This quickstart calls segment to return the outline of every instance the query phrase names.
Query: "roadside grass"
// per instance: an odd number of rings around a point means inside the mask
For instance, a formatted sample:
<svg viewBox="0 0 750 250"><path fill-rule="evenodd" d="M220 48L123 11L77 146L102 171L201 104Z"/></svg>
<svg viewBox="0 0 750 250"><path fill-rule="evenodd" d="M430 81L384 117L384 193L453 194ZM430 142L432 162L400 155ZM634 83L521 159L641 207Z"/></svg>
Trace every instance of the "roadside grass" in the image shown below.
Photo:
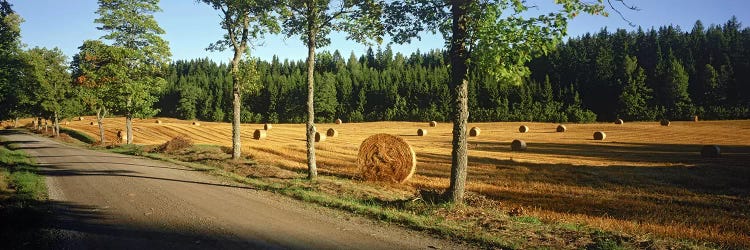
<svg viewBox="0 0 750 250"><path fill-rule="evenodd" d="M538 217L524 211L523 207L509 209L501 202L476 192L468 192L464 206L441 202L440 190L422 190L408 186L396 184L364 182L351 177L331 175L321 175L314 181L304 180L305 173L259 163L247 158L237 161L231 160L225 149L210 145L198 145L170 153L157 153L151 152L154 147L127 145L109 149L110 152L143 156L185 166L225 178L229 181L243 183L258 189L281 194L300 200L328 207L340 209L379 220L386 223L396 223L409 228L428 232L437 236L465 242L484 248L515 249L707 249L721 247L709 243L660 237L646 233L636 234L598 228L587 224Z"/></svg>
<svg viewBox="0 0 750 250"><path fill-rule="evenodd" d="M60 127L60 131L61 135L66 134L71 137L77 140L87 144L92 144L98 141L94 138L88 135L77 130L69 129Z"/></svg>
<svg viewBox="0 0 750 250"><path fill-rule="evenodd" d="M13 145L0 146L0 222L0 244L10 249L34 247L36 243L41 245L39 237L41 234L40 230L45 220L45 204L47 197L47 192L44 177L35 174L36 166L29 156L19 150L13 150Z"/></svg>

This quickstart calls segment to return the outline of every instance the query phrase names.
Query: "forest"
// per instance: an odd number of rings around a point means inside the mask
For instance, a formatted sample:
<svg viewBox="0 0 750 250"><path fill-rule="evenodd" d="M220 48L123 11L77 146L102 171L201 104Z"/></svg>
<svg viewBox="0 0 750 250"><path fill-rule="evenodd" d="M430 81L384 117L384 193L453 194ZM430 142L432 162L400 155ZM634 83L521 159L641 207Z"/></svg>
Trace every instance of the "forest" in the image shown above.
<svg viewBox="0 0 750 250"><path fill-rule="evenodd" d="M742 27L735 17L723 24L705 26L698 20L689 32L675 26L628 31L620 29L613 32L603 29L599 32L569 39L547 55L533 59L527 64L531 73L522 84L509 84L479 73L470 73L469 90L469 121L515 121L582 122L609 121L617 118L644 121L662 119L687 120L696 115L704 119L750 119L750 29ZM377 121L450 121L451 99L448 87L449 68L446 62L447 50L417 51L409 55L394 53L388 45L369 49L361 57L352 53L345 57L339 51L317 53L315 68L315 96L316 120L329 122L338 118L348 122ZM167 84L156 105L160 116L211 121L230 121L232 81L228 65L204 59L172 62L166 77ZM242 122L299 123L305 121L306 65L304 61L281 60L275 56L271 61L254 61L259 75L258 85L243 96Z"/></svg>

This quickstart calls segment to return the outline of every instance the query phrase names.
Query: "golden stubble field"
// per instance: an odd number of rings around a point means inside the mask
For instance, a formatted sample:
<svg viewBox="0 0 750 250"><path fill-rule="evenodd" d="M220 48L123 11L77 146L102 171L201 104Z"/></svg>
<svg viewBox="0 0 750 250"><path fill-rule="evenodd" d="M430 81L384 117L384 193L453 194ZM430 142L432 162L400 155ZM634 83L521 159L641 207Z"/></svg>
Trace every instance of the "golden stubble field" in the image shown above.
<svg viewBox="0 0 750 250"><path fill-rule="evenodd" d="M469 127L477 126L482 129L480 137L469 137L469 162L468 189L497 201L507 207L523 207L529 214L546 220L570 223L582 223L610 230L704 240L737 246L750 247L750 120L728 121L674 122L668 127L660 126L658 122L635 122L622 125L600 123L594 124L566 124L568 132L555 133L556 124L526 122L470 123ZM357 173L356 159L359 145L366 137L378 133L387 133L401 136L409 142L417 154L417 173L405 186L416 189L445 189L449 184L452 123L442 123L430 128L427 122L370 122L372 123L317 124L318 131L335 128L340 134L316 145L318 168L321 173L353 178ZM306 170L304 124L274 124L263 141L251 139L254 129L263 129L263 124L242 124L242 151L260 162L294 170ZM176 136L188 136L198 144L231 145L231 128L229 123L202 122L197 127L190 121L161 118L161 125L154 119L134 120L134 143L139 144L160 144ZM95 119L87 116L84 121L72 121L63 127L84 131L97 139L98 127L89 123ZM125 118L109 118L104 121L109 141L114 139L116 131L124 129ZM722 150L722 158L701 158L699 151L704 144L718 144ZM510 152L510 143L514 138L527 141L528 150L524 152ZM594 141L593 131L604 131L607 135L606 141ZM430 132L424 137L416 136L418 127ZM529 133L518 133L519 125L528 125Z"/></svg>

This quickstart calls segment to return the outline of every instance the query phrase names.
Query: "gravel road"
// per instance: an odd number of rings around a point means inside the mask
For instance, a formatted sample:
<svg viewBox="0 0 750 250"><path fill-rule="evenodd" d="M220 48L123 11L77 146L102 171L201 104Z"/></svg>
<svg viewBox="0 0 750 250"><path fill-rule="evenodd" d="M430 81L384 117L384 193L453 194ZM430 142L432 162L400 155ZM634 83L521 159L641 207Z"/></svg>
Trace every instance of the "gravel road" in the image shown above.
<svg viewBox="0 0 750 250"><path fill-rule="evenodd" d="M467 246L441 239L437 239L425 234L355 216L347 213L320 207L249 187L227 182L199 171L173 164L136 157L88 150L61 144L50 139L15 131L4 130L1 134L8 143L14 143L35 158L40 167L40 173L46 177L53 219L49 229L51 246L57 249L306 249L466 249Z"/></svg>

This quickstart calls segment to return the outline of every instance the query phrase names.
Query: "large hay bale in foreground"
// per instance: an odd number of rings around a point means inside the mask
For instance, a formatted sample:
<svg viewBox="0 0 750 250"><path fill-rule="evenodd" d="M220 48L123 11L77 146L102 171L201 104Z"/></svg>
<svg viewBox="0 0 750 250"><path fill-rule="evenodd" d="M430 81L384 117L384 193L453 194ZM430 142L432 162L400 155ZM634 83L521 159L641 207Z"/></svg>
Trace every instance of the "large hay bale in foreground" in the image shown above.
<svg viewBox="0 0 750 250"><path fill-rule="evenodd" d="M335 124L342 124L343 123L341 119L336 119L335 122Z"/></svg>
<svg viewBox="0 0 750 250"><path fill-rule="evenodd" d="M264 123L264 130L268 130L272 129L273 125L272 127L272 124L270 124L266 123L265 125Z"/></svg>
<svg viewBox="0 0 750 250"><path fill-rule="evenodd" d="M125 142L127 139L127 133L126 133L122 130L118 130L117 133L117 138L118 138L120 142Z"/></svg>
<svg viewBox="0 0 750 250"><path fill-rule="evenodd" d="M660 122L660 125L663 126L670 126L671 122L670 121L666 119L662 119Z"/></svg>
<svg viewBox="0 0 750 250"><path fill-rule="evenodd" d="M256 129L253 134L253 138L257 140L259 140L263 139L267 137L267 131L265 130Z"/></svg>
<svg viewBox="0 0 750 250"><path fill-rule="evenodd" d="M624 124L624 121L622 119L618 119L613 123L620 125Z"/></svg>
<svg viewBox="0 0 750 250"><path fill-rule="evenodd" d="M525 141L517 139L515 140L513 140L511 144L511 150L514 151L525 151L527 148Z"/></svg>
<svg viewBox="0 0 750 250"><path fill-rule="evenodd" d="M561 124L557 126L556 131L557 132L566 132L567 130L566 126Z"/></svg>
<svg viewBox="0 0 750 250"><path fill-rule="evenodd" d="M604 140L606 138L606 134L605 133L600 131L597 131L593 134L594 140Z"/></svg>
<svg viewBox="0 0 750 250"><path fill-rule="evenodd" d="M200 123L198 122L192 122L192 125L199 126L200 126Z"/></svg>
<svg viewBox="0 0 750 250"><path fill-rule="evenodd" d="M419 136L423 136L427 135L427 130L423 129L421 129L421 128L417 130L417 135Z"/></svg>
<svg viewBox="0 0 750 250"><path fill-rule="evenodd" d="M315 142L321 142L326 140L326 135L324 134L319 133L321 132L315 132Z"/></svg>
<svg viewBox="0 0 750 250"><path fill-rule="evenodd" d="M472 127L469 132L469 136L476 137L480 135L481 131L481 129L477 127Z"/></svg>
<svg viewBox="0 0 750 250"><path fill-rule="evenodd" d="M338 133L335 129L331 128L329 128L326 133L326 136L331 137L337 137Z"/></svg>
<svg viewBox="0 0 750 250"><path fill-rule="evenodd" d="M430 123L429 121L429 126L432 127L436 127L437 126L437 122L435 121L431 121Z"/></svg>
<svg viewBox="0 0 750 250"><path fill-rule="evenodd" d="M520 126L518 130L519 130L520 133L525 133L529 131L529 127L528 127L524 125Z"/></svg>
<svg viewBox="0 0 750 250"><path fill-rule="evenodd" d="M413 176L416 170L416 158L415 153L411 146L403 139L399 137L387 134L376 134L365 139L360 146L357 160L361 178L367 181L383 181L395 183L403 183Z"/></svg>
<svg viewBox="0 0 750 250"><path fill-rule="evenodd" d="M704 157L716 158L720 156L721 155L721 151L719 146L717 145L706 145L702 147L701 152L701 156Z"/></svg>

